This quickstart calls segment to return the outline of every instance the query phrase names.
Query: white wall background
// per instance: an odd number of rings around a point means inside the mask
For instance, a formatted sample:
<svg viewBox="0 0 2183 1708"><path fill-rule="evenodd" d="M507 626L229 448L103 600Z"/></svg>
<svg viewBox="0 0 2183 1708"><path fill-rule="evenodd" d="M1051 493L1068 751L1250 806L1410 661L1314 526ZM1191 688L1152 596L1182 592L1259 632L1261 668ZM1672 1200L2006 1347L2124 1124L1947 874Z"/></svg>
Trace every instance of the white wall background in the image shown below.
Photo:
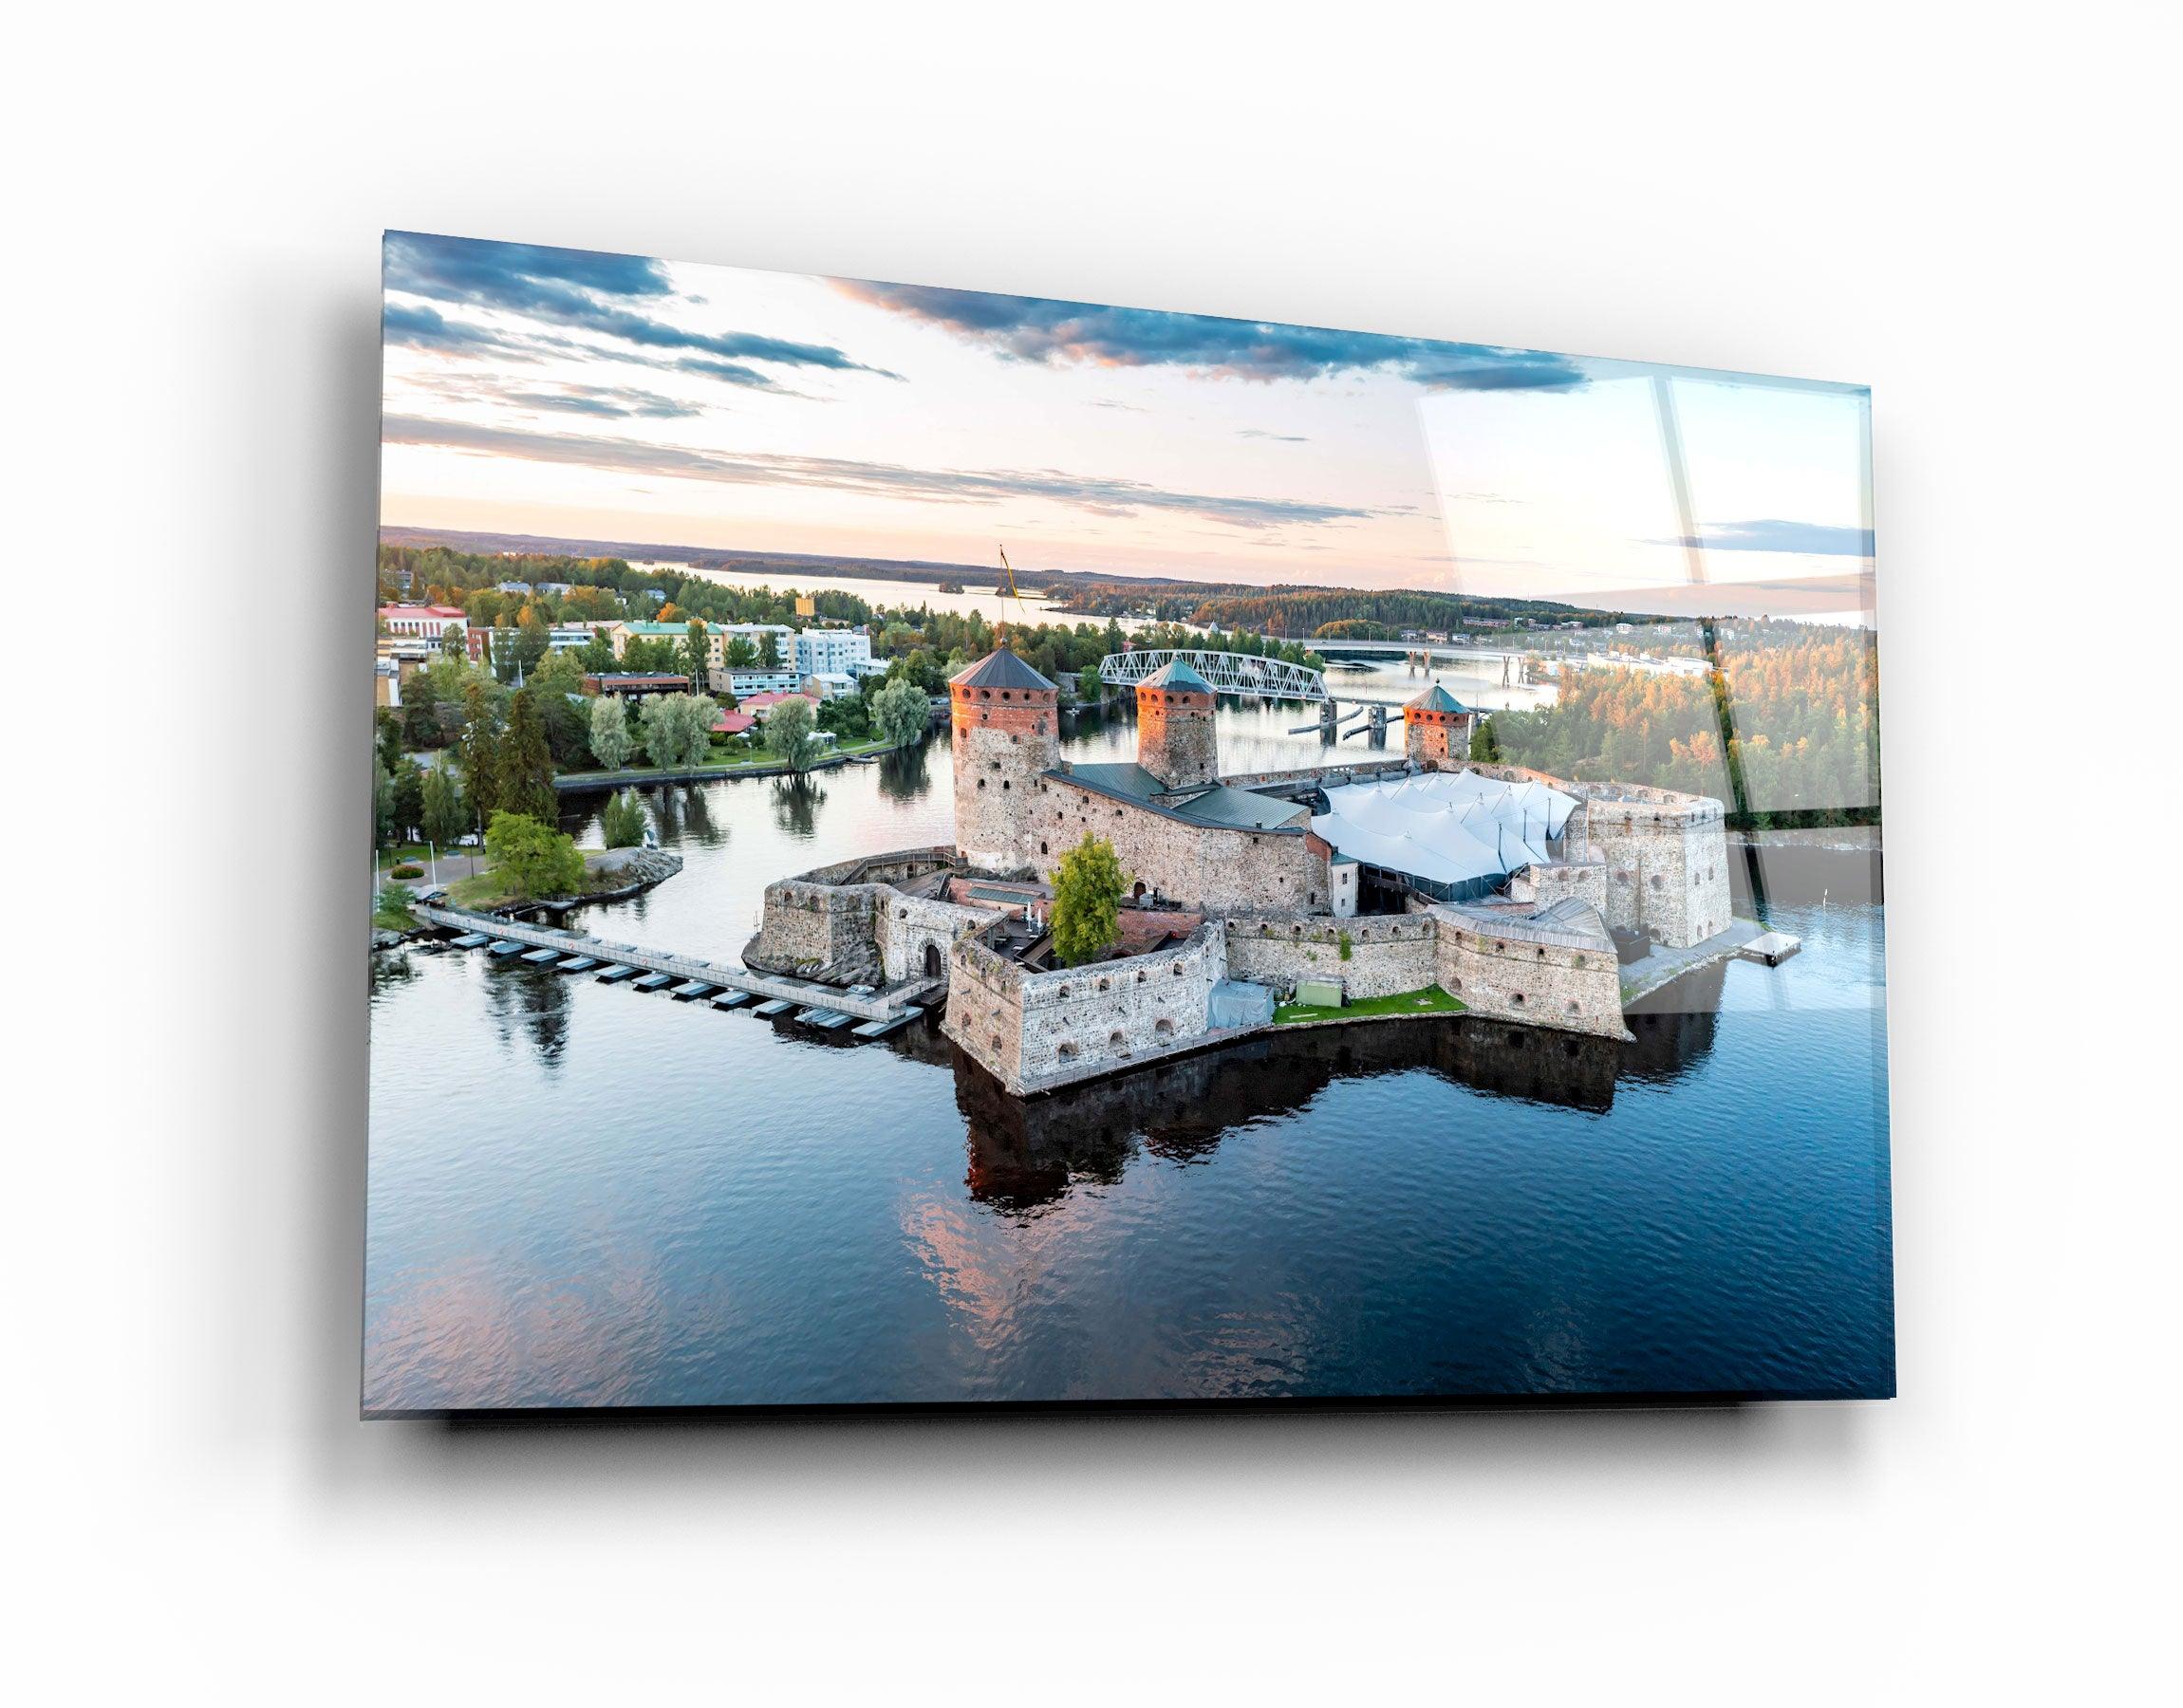
<svg viewBox="0 0 2183 1708"><path fill-rule="evenodd" d="M2177 866L2148 805L2174 798L2176 328L2173 14L2158 6L1490 9L765 8L37 8L11 26L5 403L12 739L5 1218L11 1664L34 1700L191 1686L226 1699L806 1698L857 1681L874 1699L1205 1694L1919 1698L1981 1686L2112 1699L2173 1613ZM1838 378L1875 385L1886 689L1900 1401L1700 1415L889 1422L463 1433L355 1421L365 1014L352 920L366 790L354 674L374 522L377 234L391 226Z"/></svg>

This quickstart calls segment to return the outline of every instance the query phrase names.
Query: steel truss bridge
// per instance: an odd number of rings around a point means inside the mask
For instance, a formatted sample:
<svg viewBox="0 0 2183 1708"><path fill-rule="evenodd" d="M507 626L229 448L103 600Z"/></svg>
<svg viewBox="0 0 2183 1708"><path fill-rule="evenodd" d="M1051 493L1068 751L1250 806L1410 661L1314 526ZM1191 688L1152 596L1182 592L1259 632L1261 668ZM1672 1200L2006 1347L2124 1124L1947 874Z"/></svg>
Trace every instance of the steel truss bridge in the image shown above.
<svg viewBox="0 0 2183 1708"><path fill-rule="evenodd" d="M1322 672L1309 667L1258 656L1195 649L1145 649L1105 656L1098 675L1102 683L1130 689L1177 659L1185 660L1218 694L1317 704L1317 723L1292 729L1289 733L1305 733L1315 728L1329 742L1369 733L1371 746L1384 745L1390 715L1399 717L1403 702L1330 691ZM1342 728L1369 713L1368 721Z"/></svg>
<svg viewBox="0 0 2183 1708"><path fill-rule="evenodd" d="M1317 702L1330 700L1323 674L1317 670L1274 659L1219 651L1185 649L1146 649L1108 655L1102 661L1099 673L1102 683L1131 688L1179 659L1196 670L1218 694Z"/></svg>

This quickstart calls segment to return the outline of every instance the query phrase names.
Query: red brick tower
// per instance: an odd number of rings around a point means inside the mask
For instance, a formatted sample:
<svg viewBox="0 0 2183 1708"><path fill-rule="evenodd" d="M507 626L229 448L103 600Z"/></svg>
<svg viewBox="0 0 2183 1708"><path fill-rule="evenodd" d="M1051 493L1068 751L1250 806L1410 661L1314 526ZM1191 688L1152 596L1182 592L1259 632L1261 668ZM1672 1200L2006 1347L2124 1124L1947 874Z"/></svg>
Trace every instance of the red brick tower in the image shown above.
<svg viewBox="0 0 2183 1708"><path fill-rule="evenodd" d="M1217 743L1214 720L1214 690L1189 663L1178 659L1138 684L1136 691L1138 763L1171 789L1211 785L1219 781Z"/></svg>
<svg viewBox="0 0 2183 1708"><path fill-rule="evenodd" d="M1427 769L1441 769L1460 766L1468 760L1470 733L1479 715L1458 702L1436 682L1403 707L1406 752L1410 759Z"/></svg>
<svg viewBox="0 0 2183 1708"><path fill-rule="evenodd" d="M950 679L957 846L972 869L997 877L1034 866L1030 823L1038 776L1058 765L1059 754L1056 686L1003 646Z"/></svg>

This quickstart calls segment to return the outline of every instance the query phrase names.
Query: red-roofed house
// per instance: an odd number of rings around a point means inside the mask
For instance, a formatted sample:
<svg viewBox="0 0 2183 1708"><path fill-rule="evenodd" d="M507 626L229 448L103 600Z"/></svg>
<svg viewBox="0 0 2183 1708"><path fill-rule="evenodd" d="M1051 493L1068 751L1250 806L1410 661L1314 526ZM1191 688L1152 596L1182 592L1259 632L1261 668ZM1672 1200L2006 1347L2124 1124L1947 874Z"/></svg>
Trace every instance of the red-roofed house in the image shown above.
<svg viewBox="0 0 2183 1708"><path fill-rule="evenodd" d="M712 725L712 733L718 734L745 734L756 726L756 716L739 710L722 712Z"/></svg>
<svg viewBox="0 0 2183 1708"><path fill-rule="evenodd" d="M758 721L762 721L766 714L775 705L790 698L798 697L804 698L815 707L818 703L817 696L798 692L772 691L741 697L738 701L738 708L753 715Z"/></svg>
<svg viewBox="0 0 2183 1708"><path fill-rule="evenodd" d="M460 608L443 605L420 605L397 604L378 608L378 618L391 636L423 639L438 641L448 627L467 629L466 614Z"/></svg>

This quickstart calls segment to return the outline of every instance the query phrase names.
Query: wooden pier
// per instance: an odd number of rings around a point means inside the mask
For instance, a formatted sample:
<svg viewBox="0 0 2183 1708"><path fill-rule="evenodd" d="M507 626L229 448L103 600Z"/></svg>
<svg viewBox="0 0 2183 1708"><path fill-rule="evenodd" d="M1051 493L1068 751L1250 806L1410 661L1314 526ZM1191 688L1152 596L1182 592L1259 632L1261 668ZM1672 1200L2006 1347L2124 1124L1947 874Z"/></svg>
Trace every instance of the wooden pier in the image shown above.
<svg viewBox="0 0 2183 1708"><path fill-rule="evenodd" d="M565 957L588 958L602 968L598 981L611 983L636 978L639 988L661 989L672 983L701 987L674 993L694 999L709 992L738 993L762 1004L750 1012L768 1016L793 1009L841 1014L842 1018L880 1023L909 1019L942 982L923 977L865 995L789 976L756 974L697 957L619 943L562 928L536 926L444 906L418 902L412 912L424 922L457 934L457 944L492 943L491 954L504 958L528 949L553 952L540 961L560 959L559 971L577 971ZM730 1006L723 995L713 995L714 1006Z"/></svg>

